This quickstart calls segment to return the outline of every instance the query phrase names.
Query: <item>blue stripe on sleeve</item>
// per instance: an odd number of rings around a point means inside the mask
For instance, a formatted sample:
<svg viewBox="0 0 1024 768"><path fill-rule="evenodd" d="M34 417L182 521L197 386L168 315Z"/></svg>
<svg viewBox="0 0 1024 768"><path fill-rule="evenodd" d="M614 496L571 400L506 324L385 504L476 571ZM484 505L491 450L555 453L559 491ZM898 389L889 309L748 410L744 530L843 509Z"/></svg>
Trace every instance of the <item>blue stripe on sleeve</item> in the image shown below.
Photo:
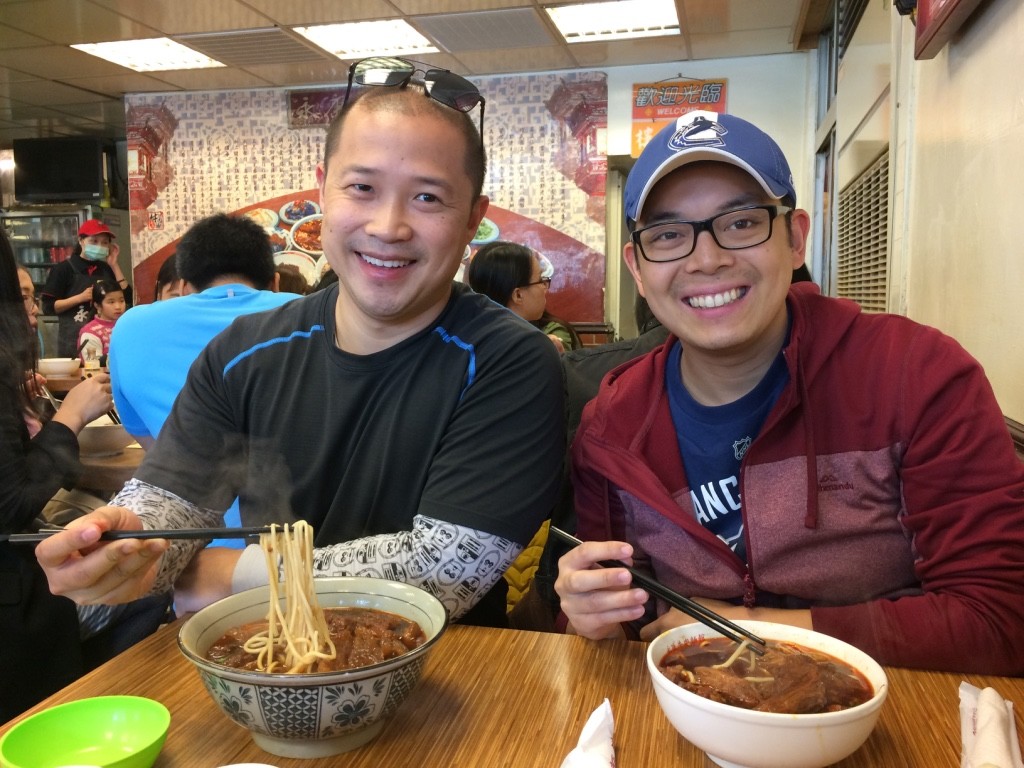
<svg viewBox="0 0 1024 768"><path fill-rule="evenodd" d="M296 339L306 339L311 338L314 333L326 331L323 325L318 324L313 326L307 331L296 331L287 336L274 338L260 343L240 353L225 366L222 372L222 376L226 376L229 371L236 365L246 358L254 354L260 350L281 343L287 343Z"/></svg>
<svg viewBox="0 0 1024 768"><path fill-rule="evenodd" d="M466 374L466 382L459 396L460 402L469 388L475 382L476 369L476 358L475 347L471 344L465 342L456 336L449 334L446 330L441 327L436 327L434 330L442 339L446 343L451 343L466 351L469 356Z"/></svg>

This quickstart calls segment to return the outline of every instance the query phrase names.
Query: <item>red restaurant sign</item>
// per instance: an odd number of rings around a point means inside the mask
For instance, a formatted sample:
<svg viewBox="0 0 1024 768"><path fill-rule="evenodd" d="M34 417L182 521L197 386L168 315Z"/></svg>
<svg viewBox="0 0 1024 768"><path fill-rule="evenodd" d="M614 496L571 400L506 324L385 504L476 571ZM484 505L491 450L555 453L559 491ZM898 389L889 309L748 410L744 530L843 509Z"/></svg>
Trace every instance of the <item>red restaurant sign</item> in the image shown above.
<svg viewBox="0 0 1024 768"><path fill-rule="evenodd" d="M680 116L694 110L726 112L727 79L689 80L679 81L662 81L654 83L639 83L633 85L631 156L638 157L644 146L660 129Z"/></svg>

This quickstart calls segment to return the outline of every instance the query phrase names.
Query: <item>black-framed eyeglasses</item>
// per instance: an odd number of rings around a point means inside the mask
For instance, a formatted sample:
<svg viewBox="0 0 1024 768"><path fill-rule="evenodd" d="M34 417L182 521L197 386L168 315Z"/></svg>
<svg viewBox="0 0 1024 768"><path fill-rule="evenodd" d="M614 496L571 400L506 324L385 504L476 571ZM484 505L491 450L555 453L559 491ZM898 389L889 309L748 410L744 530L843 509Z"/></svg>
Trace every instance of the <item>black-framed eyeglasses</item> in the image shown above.
<svg viewBox="0 0 1024 768"><path fill-rule="evenodd" d="M650 262L658 263L675 261L688 256L694 251L700 232L708 231L718 246L728 250L740 250L762 244L771 238L775 218L794 210L790 207L773 205L760 205L731 210L701 221L674 221L658 223L631 232L631 239L643 258Z"/></svg>
<svg viewBox="0 0 1024 768"><path fill-rule="evenodd" d="M353 85L394 87L407 85L417 72L422 73L424 90L428 96L438 102L463 113L469 113L475 106L480 105L480 117L479 130L482 138L485 103L485 99L474 84L459 75L443 69L431 68L421 62L391 57L373 57L354 62L349 69L348 85L342 107L347 104Z"/></svg>
<svg viewBox="0 0 1024 768"><path fill-rule="evenodd" d="M519 287L529 287L535 285L542 285L549 288L552 281L552 277L542 277L537 280L529 282Z"/></svg>

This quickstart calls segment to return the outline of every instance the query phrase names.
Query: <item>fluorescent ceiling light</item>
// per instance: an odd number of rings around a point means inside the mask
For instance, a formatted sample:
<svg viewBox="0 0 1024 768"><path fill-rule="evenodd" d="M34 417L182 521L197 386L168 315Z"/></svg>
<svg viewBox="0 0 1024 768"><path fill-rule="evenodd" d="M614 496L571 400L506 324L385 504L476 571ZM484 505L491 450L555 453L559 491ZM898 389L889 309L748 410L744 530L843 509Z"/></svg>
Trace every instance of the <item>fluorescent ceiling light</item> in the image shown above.
<svg viewBox="0 0 1024 768"><path fill-rule="evenodd" d="M674 0L615 0L611 2L584 3L545 8L555 25L568 43L576 43L603 40L616 40L679 34L679 25Z"/></svg>
<svg viewBox="0 0 1024 768"><path fill-rule="evenodd" d="M403 20L378 21L331 24L308 27L295 27L294 31L304 36L320 47L343 59L430 53L435 53L439 51L431 42Z"/></svg>
<svg viewBox="0 0 1024 768"><path fill-rule="evenodd" d="M144 72L222 67L226 65L167 38L157 38L88 44L75 44L70 47L139 72Z"/></svg>

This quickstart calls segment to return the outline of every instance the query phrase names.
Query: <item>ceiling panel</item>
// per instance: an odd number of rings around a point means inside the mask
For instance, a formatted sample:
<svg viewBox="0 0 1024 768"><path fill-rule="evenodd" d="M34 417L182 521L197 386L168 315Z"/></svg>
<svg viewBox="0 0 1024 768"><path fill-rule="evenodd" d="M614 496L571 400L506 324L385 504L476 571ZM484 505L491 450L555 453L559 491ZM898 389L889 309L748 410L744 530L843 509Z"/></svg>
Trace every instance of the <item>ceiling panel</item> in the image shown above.
<svg viewBox="0 0 1024 768"><path fill-rule="evenodd" d="M335 22L394 18L399 17L394 6L384 0L246 0L247 4L282 25L297 26Z"/></svg>
<svg viewBox="0 0 1024 768"><path fill-rule="evenodd" d="M780 28L731 32L727 35L691 35L691 42L694 59L701 59L744 56L750 49L751 42L755 40L762 54L789 53L795 48L791 39L792 29ZM715 56L709 56L713 51Z"/></svg>
<svg viewBox="0 0 1024 768"><path fill-rule="evenodd" d="M558 41L534 9L522 8L468 13L419 16L412 20L414 26L443 50L451 51L533 48L540 46L557 46Z"/></svg>
<svg viewBox="0 0 1024 768"><path fill-rule="evenodd" d="M305 87L345 83L349 63L313 48L306 62L305 51L286 44L296 41L292 26L403 17L429 36L436 33L452 51L415 57L427 63L468 75L619 66L790 52L815 39L830 18L831 0L676 0L682 28L681 35L639 40L566 45L549 22L541 0L0 0L0 149L9 147L14 137L83 131L98 125L112 136L124 135L124 93L269 87ZM66 47L73 42L94 42L162 36L215 35L213 42L223 42L226 32L268 30L289 49L272 60L275 50L250 35L232 67L141 74Z"/></svg>
<svg viewBox="0 0 1024 768"><path fill-rule="evenodd" d="M176 90L175 86L162 77L164 73L160 72L148 74L122 70L121 74L111 76L72 78L64 80L65 84L88 91L120 99L122 94L126 93L171 90Z"/></svg>
<svg viewBox="0 0 1024 768"><path fill-rule="evenodd" d="M539 7L539 3L528 0L511 1L503 0L392 0L391 4L402 13L408 15L451 13L476 11L518 7Z"/></svg>
<svg viewBox="0 0 1024 768"><path fill-rule="evenodd" d="M71 77L88 77L114 75L130 71L123 67L69 47L52 44L30 49L0 50L0 66L5 66L15 70L30 69L33 76L51 80L65 80Z"/></svg>
<svg viewBox="0 0 1024 768"><path fill-rule="evenodd" d="M528 61L533 65L530 69L538 71L575 68L576 63L564 49L552 47L539 48L499 49L495 50L459 52L458 59L466 64L465 69L475 72L496 73L524 72L523 62Z"/></svg>
<svg viewBox="0 0 1024 768"><path fill-rule="evenodd" d="M35 80L13 83L6 89L12 99L25 103L40 105L57 104L69 104L94 102L98 96L103 96L108 94L91 92L59 82L40 79Z"/></svg>
<svg viewBox="0 0 1024 768"><path fill-rule="evenodd" d="M183 90L197 90L255 88L268 87L275 84L247 70L229 67L206 70L172 70L159 73L159 79Z"/></svg>
<svg viewBox="0 0 1024 768"><path fill-rule="evenodd" d="M3 22L11 27L40 36L52 42L63 44L145 38L160 36L156 30L87 0L27 0L5 5L2 12Z"/></svg>
<svg viewBox="0 0 1024 768"><path fill-rule="evenodd" d="M47 44L49 41L43 38L9 26L0 22L0 52L16 48L43 45ZM4 13L0 11L0 21L5 18Z"/></svg>
<svg viewBox="0 0 1024 768"><path fill-rule="evenodd" d="M168 35L267 27L271 22L271 18L249 7L252 3L247 4L234 0L176 0L172 3L134 0L91 0L97 4Z"/></svg>

